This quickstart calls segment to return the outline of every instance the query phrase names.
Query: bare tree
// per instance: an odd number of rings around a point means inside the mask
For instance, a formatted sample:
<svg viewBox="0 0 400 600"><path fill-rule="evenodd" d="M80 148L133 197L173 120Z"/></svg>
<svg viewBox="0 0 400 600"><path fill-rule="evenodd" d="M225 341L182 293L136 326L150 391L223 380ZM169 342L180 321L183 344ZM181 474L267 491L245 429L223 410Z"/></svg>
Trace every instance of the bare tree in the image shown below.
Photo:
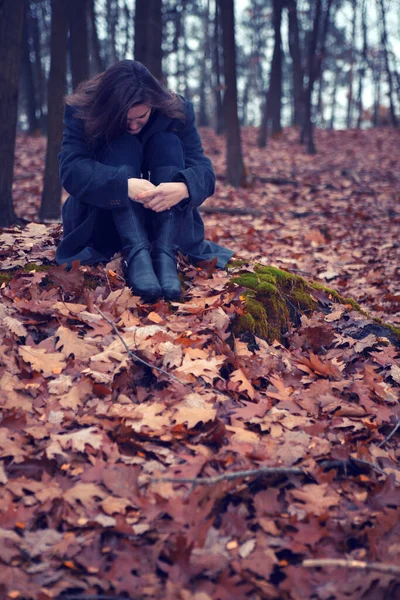
<svg viewBox="0 0 400 600"><path fill-rule="evenodd" d="M31 22L30 15L30 0L25 0L24 5L24 20L22 40L22 79L25 103L25 107L28 123L28 133L33 134L39 130L39 123L37 115L36 93L33 66L31 59L31 50L30 43L31 37L30 26Z"/></svg>
<svg viewBox="0 0 400 600"><path fill-rule="evenodd" d="M364 82L367 66L368 41L367 36L367 17L366 13L367 9L367 5L366 0L363 0L361 10L361 26L363 43L362 52L359 69L358 82L357 105L357 111L358 115L357 122L357 128L360 128L361 126L363 115L363 103L362 99Z"/></svg>
<svg viewBox="0 0 400 600"><path fill-rule="evenodd" d="M300 29L297 11L297 0L287 0L288 18L289 49L292 61L293 93L293 125L302 126L304 117L304 72L302 60L302 51L300 43Z"/></svg>
<svg viewBox="0 0 400 600"><path fill-rule="evenodd" d="M87 17L88 13L88 4L87 0L69 0L68 4L70 19L70 37L69 42L70 60L72 80L72 85L75 90L79 83L89 78L89 60L88 37Z"/></svg>
<svg viewBox="0 0 400 600"><path fill-rule="evenodd" d="M90 66L94 68L90 69L92 73L97 73L102 72L105 68L104 63L101 52L101 47L99 38L98 34L97 21L97 17L95 8L96 0L89 0L88 11L88 21L90 36L89 34L90 42L90 58L91 56Z"/></svg>
<svg viewBox="0 0 400 600"><path fill-rule="evenodd" d="M136 0L135 15L135 34L134 55L135 59L143 63L157 79L162 79L162 7L161 0Z"/></svg>
<svg viewBox="0 0 400 600"><path fill-rule="evenodd" d="M274 48L271 67L269 90L268 96L269 98L269 118L271 122L271 132L273 135L282 132L281 119L282 93L282 61L283 57L282 46L281 28L283 4L283 0L273 0L273 14L274 36Z"/></svg>
<svg viewBox="0 0 400 600"><path fill-rule="evenodd" d="M353 104L354 73L355 65L355 51L356 29L357 0L352 0L352 25L350 45L350 68L348 74L347 114L346 122L347 128L351 128L352 124Z"/></svg>
<svg viewBox="0 0 400 600"><path fill-rule="evenodd" d="M221 16L222 31L223 37L223 54L225 86L226 86L224 97L224 109L226 129L227 151L227 182L236 187L240 186L243 182L244 178L244 168L242 154L240 128L237 109L236 55L235 36L234 4L233 0L219 0L219 8Z"/></svg>
<svg viewBox="0 0 400 600"><path fill-rule="evenodd" d="M308 82L306 94L305 113L305 119L303 128L301 141L307 141L307 152L314 155L316 151L313 134L312 97L315 82L321 77L322 67L322 63L325 51L325 44L328 31L330 16L330 12L333 0L327 0L325 10L324 17L323 12L322 0L317 0L314 16L312 32L309 45L308 60ZM322 30L320 35L321 21L323 21Z"/></svg>
<svg viewBox="0 0 400 600"><path fill-rule="evenodd" d="M0 53L2 64L0 75L0 201L0 227L8 226L18 221L13 207L12 194L12 186L18 103L18 93L22 47L22 37L24 13L24 3L13 0L0 0Z"/></svg>
<svg viewBox="0 0 400 600"><path fill-rule="evenodd" d="M398 127L398 121L396 115L393 96L394 96L393 84L393 80L389 62L388 45L387 33L386 18L386 9L385 5L384 0L379 0L381 15L381 21L382 31L381 35L383 52L384 56L387 79L388 82L389 92L390 112L392 124L394 127Z"/></svg>
<svg viewBox="0 0 400 600"><path fill-rule="evenodd" d="M215 0L214 27L214 42L212 55L213 59L213 70L214 82L213 86L214 92L216 110L215 131L217 135L221 135L224 131L224 115L221 90L222 92L220 56L220 13L218 4L218 0Z"/></svg>
<svg viewBox="0 0 400 600"><path fill-rule="evenodd" d="M66 74L67 42L68 22L66 18L68 0L52 0L51 35L51 61L48 85L48 133L42 199L40 210L40 220L51 220L60 218L61 200L61 185L58 172L58 154L60 149L62 137L63 105L63 98L65 91Z"/></svg>

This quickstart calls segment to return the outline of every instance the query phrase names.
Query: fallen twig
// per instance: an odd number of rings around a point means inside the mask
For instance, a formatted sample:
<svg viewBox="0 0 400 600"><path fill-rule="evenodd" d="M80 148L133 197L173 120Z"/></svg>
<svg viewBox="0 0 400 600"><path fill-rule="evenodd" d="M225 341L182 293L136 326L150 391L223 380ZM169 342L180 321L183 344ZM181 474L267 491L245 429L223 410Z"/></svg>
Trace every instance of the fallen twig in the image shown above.
<svg viewBox="0 0 400 600"><path fill-rule="evenodd" d="M93 306L97 311L107 322L111 326L126 350L130 358L135 362L137 362L166 375L171 379L176 382L187 387L193 391L195 390L192 385L188 383L184 382L177 378L167 371L148 362L143 359L133 352L132 352L119 332L114 322L107 317L97 306Z"/></svg>
<svg viewBox="0 0 400 600"><path fill-rule="evenodd" d="M307 568L318 567L342 567L354 569L371 570L393 575L400 576L400 566L392 564L378 563L369 563L362 561L347 559L307 559L302 561L302 566Z"/></svg>
<svg viewBox="0 0 400 600"><path fill-rule="evenodd" d="M211 477L187 478L162 477L149 479L151 483L157 482L184 483L189 483L194 485L201 484L213 485L222 481L227 481L250 477L257 477L263 475L306 475L305 471L299 468L289 467L261 467L259 468L233 472Z"/></svg>
<svg viewBox="0 0 400 600"><path fill-rule="evenodd" d="M255 209L245 209L232 207L212 206L206 206L202 205L199 210L204 213L223 213L233 215L244 215L261 216L264 214L262 211Z"/></svg>
<svg viewBox="0 0 400 600"><path fill-rule="evenodd" d="M351 467L352 464L355 465L359 464L367 467L377 472L386 476L388 475L384 470L370 462L361 459L350 457L346 460L325 460L318 463L323 469L342 468L347 475L347 468Z"/></svg>
<svg viewBox="0 0 400 600"><path fill-rule="evenodd" d="M382 447L384 445L395 435L397 431L400 427L400 418L399 418L396 425L395 426L391 433L379 444L378 443L378 447Z"/></svg>

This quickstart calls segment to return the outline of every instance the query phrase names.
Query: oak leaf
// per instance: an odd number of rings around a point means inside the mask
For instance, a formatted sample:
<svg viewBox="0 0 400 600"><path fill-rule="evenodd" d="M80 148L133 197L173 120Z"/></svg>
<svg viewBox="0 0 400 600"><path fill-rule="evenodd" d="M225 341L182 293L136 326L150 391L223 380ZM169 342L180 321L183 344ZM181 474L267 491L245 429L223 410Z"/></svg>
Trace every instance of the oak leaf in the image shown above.
<svg viewBox="0 0 400 600"><path fill-rule="evenodd" d="M66 367L65 355L62 353L51 353L42 348L38 348L27 346L19 346L19 353L23 360L31 365L33 370L38 372L42 372L44 377L49 377L54 374L58 374Z"/></svg>

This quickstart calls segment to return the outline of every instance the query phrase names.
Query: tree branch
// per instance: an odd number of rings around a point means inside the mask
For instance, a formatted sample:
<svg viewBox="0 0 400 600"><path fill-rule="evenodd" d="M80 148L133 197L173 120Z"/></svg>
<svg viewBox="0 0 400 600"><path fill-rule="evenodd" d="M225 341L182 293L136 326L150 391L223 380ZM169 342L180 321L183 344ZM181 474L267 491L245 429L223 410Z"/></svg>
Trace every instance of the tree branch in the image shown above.
<svg viewBox="0 0 400 600"><path fill-rule="evenodd" d="M347 559L307 559L302 561L302 566L307 568L320 567L340 567L356 569L376 571L400 577L400 566L392 564L378 563L369 563L362 561Z"/></svg>
<svg viewBox="0 0 400 600"><path fill-rule="evenodd" d="M152 478L148 481L152 483L157 482L184 483L189 483L195 485L200 484L213 485L222 481L228 481L250 477L256 477L264 475L306 475L305 471L299 468L287 467L261 467L259 468L233 472L211 477L187 478L162 477L156 478Z"/></svg>
<svg viewBox="0 0 400 600"><path fill-rule="evenodd" d="M142 364L148 367L168 376L172 380L191 389L192 392L194 389L192 385L182 381L171 374L167 371L148 362L143 359L136 354L132 352L119 332L114 322L109 319L97 306L93 306L97 311L107 322L111 326L127 352L132 361Z"/></svg>
<svg viewBox="0 0 400 600"><path fill-rule="evenodd" d="M382 447L384 445L395 435L397 431L400 427L400 417L397 422L397 423L392 431L378 446L378 447Z"/></svg>

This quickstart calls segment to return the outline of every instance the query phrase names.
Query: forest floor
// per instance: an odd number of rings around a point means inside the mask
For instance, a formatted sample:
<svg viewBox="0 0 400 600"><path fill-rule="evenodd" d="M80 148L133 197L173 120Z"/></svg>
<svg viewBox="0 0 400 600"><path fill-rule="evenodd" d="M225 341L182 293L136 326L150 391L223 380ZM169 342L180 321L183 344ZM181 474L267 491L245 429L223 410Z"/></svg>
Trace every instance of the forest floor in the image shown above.
<svg viewBox="0 0 400 600"><path fill-rule="evenodd" d="M144 305L124 287L119 257L104 267L75 267L69 272L54 265L54 251L61 234L61 225L35 222L40 201L45 139L20 136L17 142L14 196L17 214L34 221L26 227L4 229L0 235L1 316L0 371L0 598L24 600L117 598L183 600L289 600L400 599L400 514L399 423L400 355L398 337L373 319L400 327L400 136L392 130L316 132L318 155L306 156L295 131L286 130L263 150L256 148L256 129L242 131L248 186L238 191L224 184L225 141L208 129L201 130L206 154L213 160L218 177L216 195L205 204L206 237L234 249L244 264L221 271L183 264L186 294L183 303ZM232 275L253 270L256 260L314 280L358 301L365 313L336 302L329 292L315 294L319 309L301 315L280 342L232 333L232 325L244 311L243 289L231 282ZM320 567L304 562L309 559L345 559L351 563Z"/></svg>

